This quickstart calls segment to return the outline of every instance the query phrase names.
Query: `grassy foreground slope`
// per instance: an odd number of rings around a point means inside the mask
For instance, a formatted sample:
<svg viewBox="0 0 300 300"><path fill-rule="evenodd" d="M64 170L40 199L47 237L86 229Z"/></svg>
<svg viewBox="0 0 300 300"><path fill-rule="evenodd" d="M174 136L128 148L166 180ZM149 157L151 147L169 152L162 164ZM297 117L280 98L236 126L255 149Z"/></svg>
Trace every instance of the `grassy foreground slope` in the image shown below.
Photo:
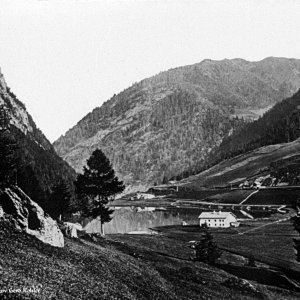
<svg viewBox="0 0 300 300"><path fill-rule="evenodd" d="M34 296L44 299L134 299L150 296L154 298L159 296L167 298L173 296L171 286L154 270L126 255L103 248L89 246L79 241L67 240L65 248L56 248L46 245L27 235L15 232L6 224L1 223L0 233L0 279L0 289L18 289L34 287L39 288L41 292ZM27 296L22 293L22 297Z"/></svg>
<svg viewBox="0 0 300 300"><path fill-rule="evenodd" d="M233 289L224 286L224 282L233 276L221 270L207 265L169 256L162 255L141 245L135 246L126 246L126 241L115 243L109 239L96 243L80 240L66 240L65 248L54 248L44 244L32 237L15 231L6 223L0 222L0 285L1 299L250 299L257 298L272 299L277 298L296 299L299 294L285 290L258 285L254 285L258 292L252 293L246 290ZM7 289L14 290L34 288L39 291L35 293L4 293Z"/></svg>

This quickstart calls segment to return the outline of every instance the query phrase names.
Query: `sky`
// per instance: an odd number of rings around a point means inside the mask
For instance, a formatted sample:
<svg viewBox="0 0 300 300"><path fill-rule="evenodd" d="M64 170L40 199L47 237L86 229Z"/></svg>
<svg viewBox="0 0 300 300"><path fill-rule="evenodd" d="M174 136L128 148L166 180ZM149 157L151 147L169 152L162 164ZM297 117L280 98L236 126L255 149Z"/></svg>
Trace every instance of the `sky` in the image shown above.
<svg viewBox="0 0 300 300"><path fill-rule="evenodd" d="M38 126L51 142L71 128L90 111L134 83L168 69L199 62L205 59L243 58L248 60L255 61L271 56L300 58L300 1L296 0L174 0L98 0L0 0L0 67L9 87L26 106Z"/></svg>

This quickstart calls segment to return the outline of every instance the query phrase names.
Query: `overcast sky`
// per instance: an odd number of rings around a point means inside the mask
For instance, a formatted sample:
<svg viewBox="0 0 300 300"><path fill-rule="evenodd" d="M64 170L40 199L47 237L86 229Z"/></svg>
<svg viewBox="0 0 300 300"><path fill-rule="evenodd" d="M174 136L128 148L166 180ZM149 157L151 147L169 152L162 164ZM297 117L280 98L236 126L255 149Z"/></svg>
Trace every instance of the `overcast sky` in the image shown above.
<svg viewBox="0 0 300 300"><path fill-rule="evenodd" d="M61 0L54 1L22 0L0 0L0 66L8 84L17 96L25 105L39 127L52 142L73 126L92 109L100 105L114 94L128 87L133 83L167 69L198 62L206 58L217 59L240 57L249 60L260 60L269 56L276 56L300 58L300 0L235 0L164 1L130 0L115 1Z"/></svg>

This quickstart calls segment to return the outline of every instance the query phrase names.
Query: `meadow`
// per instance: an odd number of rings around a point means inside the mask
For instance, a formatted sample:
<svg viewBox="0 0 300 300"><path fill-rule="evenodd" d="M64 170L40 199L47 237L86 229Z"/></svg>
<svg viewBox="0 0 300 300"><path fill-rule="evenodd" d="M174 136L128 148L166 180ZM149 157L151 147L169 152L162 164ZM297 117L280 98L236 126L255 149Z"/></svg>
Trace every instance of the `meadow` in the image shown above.
<svg viewBox="0 0 300 300"><path fill-rule="evenodd" d="M136 235L111 235L104 238L95 235L92 240L85 236L77 240L65 238L65 248L55 248L45 244L33 237L14 230L9 224L0 222L0 299L132 299L136 300L149 299L238 299L298 299L300 293L284 288L262 285L251 282L253 288L240 284L237 277L217 267L190 260L191 250L185 242L162 236ZM28 289L34 287L37 292L25 293L24 288ZM232 282L233 279L236 285L228 287L228 282Z"/></svg>
<svg viewBox="0 0 300 300"><path fill-rule="evenodd" d="M298 187L296 188L282 188L260 189L259 192L250 197L244 204L251 205L286 205L291 207L291 206L295 205L297 201L300 197L300 188Z"/></svg>

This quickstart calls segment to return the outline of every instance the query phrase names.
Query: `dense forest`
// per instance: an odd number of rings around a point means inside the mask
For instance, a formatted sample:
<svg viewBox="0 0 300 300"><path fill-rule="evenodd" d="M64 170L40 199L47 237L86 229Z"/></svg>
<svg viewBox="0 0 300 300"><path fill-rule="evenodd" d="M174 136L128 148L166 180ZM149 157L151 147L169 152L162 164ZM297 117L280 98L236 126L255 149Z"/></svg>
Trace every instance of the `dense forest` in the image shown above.
<svg viewBox="0 0 300 300"><path fill-rule="evenodd" d="M54 151L44 149L33 140L27 137L19 130L12 126L11 131L14 138L17 142L17 155L18 159L17 164L16 182L34 201L45 207L50 199L52 188L59 183L64 182L70 187L71 191L74 191L73 182L76 174L73 169L68 166L67 163L60 159Z"/></svg>
<svg viewBox="0 0 300 300"><path fill-rule="evenodd" d="M263 146L275 144L291 142L300 137L300 90L292 96L278 103L260 118L254 122L246 124L241 129L236 131L230 136L224 139L217 151L213 154L219 159L223 160L237 155Z"/></svg>
<svg viewBox="0 0 300 300"><path fill-rule="evenodd" d="M55 208L51 210L53 198L53 193L57 184L65 184L70 192L71 199L74 191L73 181L75 178L75 173L65 162L58 158L55 152L46 151L34 141L27 137L18 129L11 125L9 130L0 130L0 166L1 170L0 179L0 184L7 184L17 185L36 202L42 206L50 215Z"/></svg>

